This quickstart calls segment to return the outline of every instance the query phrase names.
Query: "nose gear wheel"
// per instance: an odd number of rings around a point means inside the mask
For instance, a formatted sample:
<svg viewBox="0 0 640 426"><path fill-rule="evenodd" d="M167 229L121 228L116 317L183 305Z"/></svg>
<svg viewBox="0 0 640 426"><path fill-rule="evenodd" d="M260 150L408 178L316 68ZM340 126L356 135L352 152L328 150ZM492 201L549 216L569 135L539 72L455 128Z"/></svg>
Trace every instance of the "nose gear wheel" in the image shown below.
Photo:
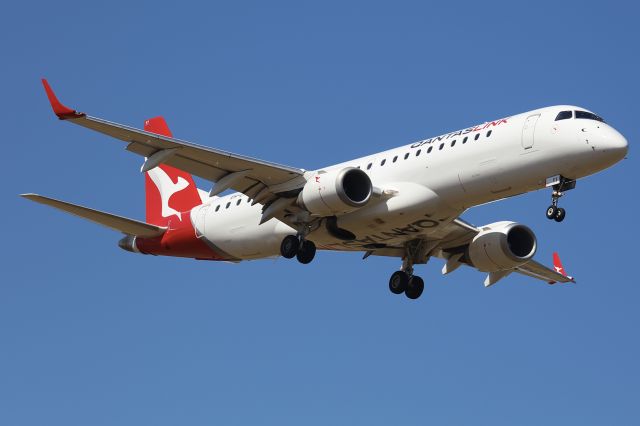
<svg viewBox="0 0 640 426"><path fill-rule="evenodd" d="M559 183L552 185L553 190L552 195L552 204L547 208L546 213L546 217L550 220L554 220L557 222L562 222L566 216L566 212L564 208L558 207L558 201L564 194L567 191L575 188L576 184L575 180L570 179L560 176L559 179Z"/></svg>

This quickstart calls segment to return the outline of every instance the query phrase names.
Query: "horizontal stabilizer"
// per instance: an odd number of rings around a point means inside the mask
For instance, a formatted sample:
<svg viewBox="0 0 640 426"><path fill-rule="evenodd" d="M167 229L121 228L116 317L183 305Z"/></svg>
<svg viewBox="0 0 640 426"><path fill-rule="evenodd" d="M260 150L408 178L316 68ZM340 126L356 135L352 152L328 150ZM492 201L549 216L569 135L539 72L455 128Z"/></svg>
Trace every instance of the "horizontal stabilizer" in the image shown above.
<svg viewBox="0 0 640 426"><path fill-rule="evenodd" d="M91 221L121 232L130 235L142 237L154 237L162 235L165 232L166 228L127 218L69 203L35 194L21 194L21 196L38 203L47 205Z"/></svg>

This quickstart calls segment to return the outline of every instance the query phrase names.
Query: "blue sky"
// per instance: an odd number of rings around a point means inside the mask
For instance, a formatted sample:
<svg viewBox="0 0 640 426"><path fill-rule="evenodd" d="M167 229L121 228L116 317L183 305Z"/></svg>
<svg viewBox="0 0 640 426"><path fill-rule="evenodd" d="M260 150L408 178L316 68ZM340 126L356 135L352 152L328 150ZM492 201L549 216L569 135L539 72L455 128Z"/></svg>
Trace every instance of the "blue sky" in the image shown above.
<svg viewBox="0 0 640 426"><path fill-rule="evenodd" d="M638 140L638 7L628 2L472 2L360 2L211 2L63 4L59 2L12 2L4 6L0 28L4 144L1 195L7 223L0 248L3 276L0 286L0 425L409 424L596 424L638 424L640 365L636 222L638 167L633 144ZM119 234L19 198L19 192L36 192L136 218L144 218L143 177L139 174L140 158L125 151L122 143L58 121L52 114L38 79L46 75L64 102L96 116L134 126L155 115L164 114L176 137L309 170L488 120L552 104L573 103L594 110L624 134L632 145L629 159L596 176L585 179L562 200L568 218L561 224L545 220L550 193L543 191L469 210L463 218L480 225L500 220L522 221L536 231L540 247L536 258L549 264L553 250L560 251L567 270L579 279L576 286L552 286L514 275L487 290L482 285L483 275L465 267L444 278L437 259L417 270L426 280L425 294L416 303L389 293L386 282L399 261L322 252L310 266L281 260L231 264L132 255L117 248Z"/></svg>

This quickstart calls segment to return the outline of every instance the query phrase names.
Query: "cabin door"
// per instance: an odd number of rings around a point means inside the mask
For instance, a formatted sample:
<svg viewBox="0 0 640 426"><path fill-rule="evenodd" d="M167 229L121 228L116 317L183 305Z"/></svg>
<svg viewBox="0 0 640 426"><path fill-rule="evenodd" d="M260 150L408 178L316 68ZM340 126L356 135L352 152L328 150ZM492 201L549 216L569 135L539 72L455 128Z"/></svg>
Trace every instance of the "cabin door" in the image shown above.
<svg viewBox="0 0 640 426"><path fill-rule="evenodd" d="M528 117L525 121L522 131L522 145L524 149L531 149L534 145L534 137L536 124L541 114L535 114L537 115L532 115Z"/></svg>

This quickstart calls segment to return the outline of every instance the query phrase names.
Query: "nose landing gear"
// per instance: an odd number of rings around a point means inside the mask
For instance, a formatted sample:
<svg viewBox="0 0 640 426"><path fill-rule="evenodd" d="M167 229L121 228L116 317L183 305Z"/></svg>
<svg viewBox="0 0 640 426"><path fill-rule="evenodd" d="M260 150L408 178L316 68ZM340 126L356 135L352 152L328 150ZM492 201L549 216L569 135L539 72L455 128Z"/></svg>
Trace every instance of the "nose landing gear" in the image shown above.
<svg viewBox="0 0 640 426"><path fill-rule="evenodd" d="M546 217L551 220L555 220L557 222L561 222L564 220L566 213L565 209L557 206L557 199L552 199L552 205L548 207L546 213Z"/></svg>
<svg viewBox="0 0 640 426"><path fill-rule="evenodd" d="M575 188L576 184L576 181L571 179L566 178L560 175L547 178L547 187L551 186L553 190L552 195L552 204L546 209L546 217L551 220L555 220L557 222L562 222L566 216L566 212L564 208L558 207L558 202L565 192Z"/></svg>

